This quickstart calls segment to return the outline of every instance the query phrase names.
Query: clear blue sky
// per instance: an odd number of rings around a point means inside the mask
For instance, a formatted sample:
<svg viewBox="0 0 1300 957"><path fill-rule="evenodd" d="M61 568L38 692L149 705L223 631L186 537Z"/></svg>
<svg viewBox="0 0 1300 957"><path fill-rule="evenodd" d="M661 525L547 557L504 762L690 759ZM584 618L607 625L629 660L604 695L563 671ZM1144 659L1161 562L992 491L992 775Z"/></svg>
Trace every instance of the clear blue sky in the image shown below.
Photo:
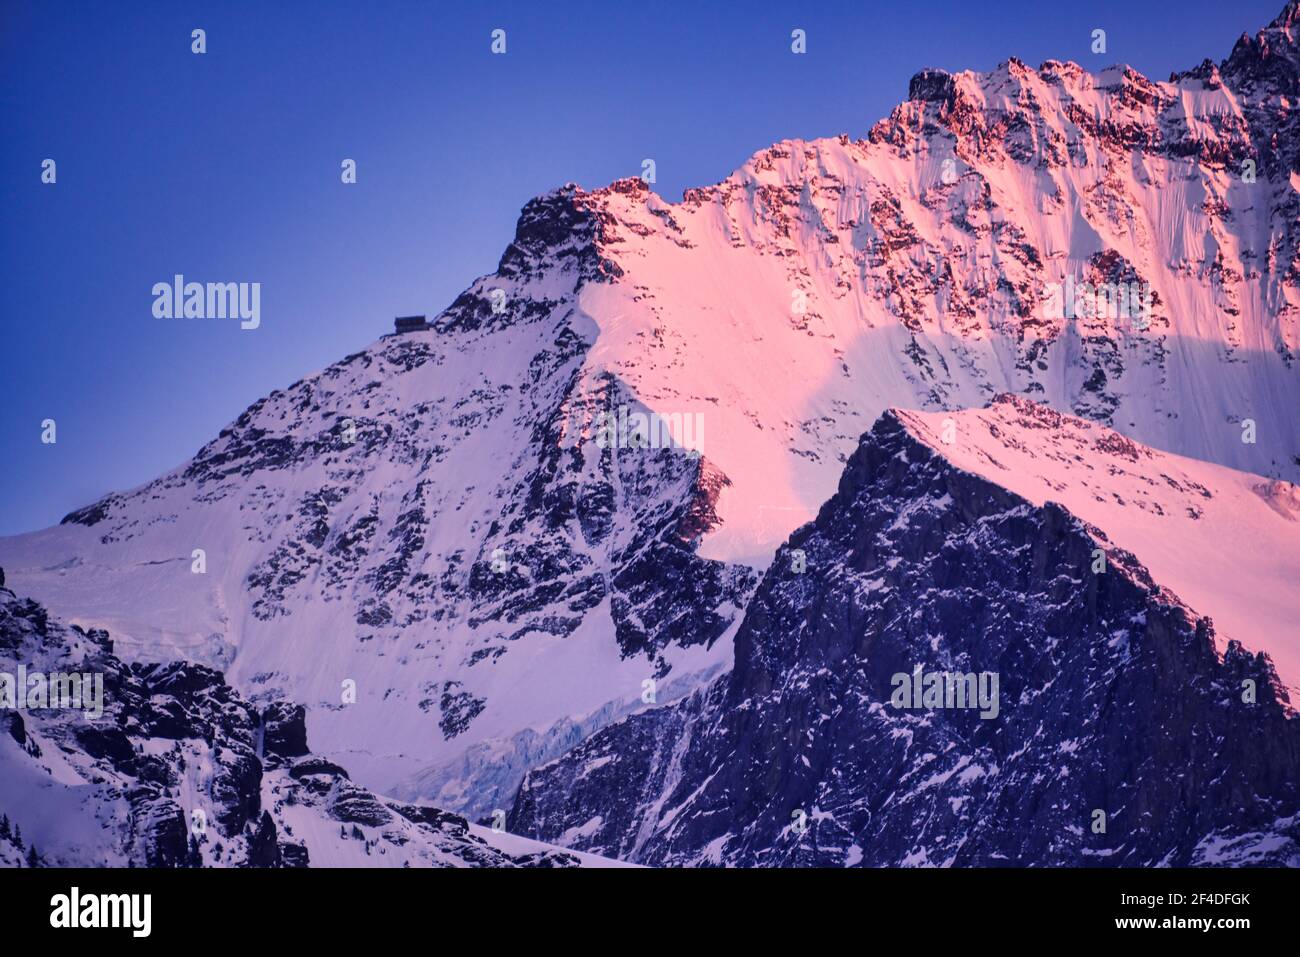
<svg viewBox="0 0 1300 957"><path fill-rule="evenodd" d="M1071 3L1011 2L636 3L224 2L0 2L0 534L42 527L111 490L133 487L183 462L254 400L368 344L400 314L437 312L477 275L492 271L528 198L570 180L593 187L639 171L643 157L657 160L657 190L676 201L685 187L719 181L752 153L781 138L863 133L904 97L910 76L923 66L986 70L1013 54L1034 66L1047 58L1074 59L1093 69L1123 61L1157 78L1228 53L1237 35L1272 21L1284 0ZM179 273L196 280L261 282L261 328L251 332L223 322L164 322L153 318L151 287ZM807 30L807 55L789 53L791 29ZM489 34L507 29L508 54L491 55ZM1107 29L1108 53L1090 54L1090 32ZM358 184L339 182L344 157L358 161ZM57 420L58 444L40 444L41 421ZM207 30L207 54L191 54L191 29ZM57 160L57 185L39 182L45 158Z"/></svg>

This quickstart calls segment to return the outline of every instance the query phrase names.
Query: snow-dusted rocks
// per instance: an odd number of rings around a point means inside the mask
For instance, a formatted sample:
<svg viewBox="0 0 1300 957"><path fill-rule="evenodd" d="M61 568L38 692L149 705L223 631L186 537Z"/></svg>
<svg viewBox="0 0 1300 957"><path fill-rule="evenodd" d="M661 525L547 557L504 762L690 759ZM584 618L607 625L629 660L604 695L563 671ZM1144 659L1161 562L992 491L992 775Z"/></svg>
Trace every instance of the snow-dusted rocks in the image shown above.
<svg viewBox="0 0 1300 957"><path fill-rule="evenodd" d="M115 656L107 633L64 626L37 604L0 587L0 673L102 674L102 715L92 719L82 709L54 708L54 700L23 700L52 706L0 710L0 866L27 866L34 848L38 866L411 866L573 866L602 863L470 825L464 818L432 808L386 801L351 782L345 769L307 753L300 709L277 702L260 709L241 698L212 669L194 664L126 665Z"/></svg>

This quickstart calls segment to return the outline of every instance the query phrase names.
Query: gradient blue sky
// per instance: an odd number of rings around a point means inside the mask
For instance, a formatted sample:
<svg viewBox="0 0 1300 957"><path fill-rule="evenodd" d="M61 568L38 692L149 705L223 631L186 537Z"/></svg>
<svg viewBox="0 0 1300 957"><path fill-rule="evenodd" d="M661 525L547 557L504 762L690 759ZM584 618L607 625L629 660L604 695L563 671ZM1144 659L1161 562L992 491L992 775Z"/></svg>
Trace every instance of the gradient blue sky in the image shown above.
<svg viewBox="0 0 1300 957"><path fill-rule="evenodd" d="M570 180L593 187L639 171L643 157L657 160L657 190L675 202L685 187L719 181L759 148L787 137L859 136L906 95L909 77L922 66L986 70L1013 54L1034 66L1048 58L1073 59L1092 69L1123 61L1156 78L1228 53L1237 35L1273 20L1284 0L1069 3L633 3L225 2L0 2L0 535L42 527L109 491L138 485L183 462L253 401L373 341L398 314L439 312L476 276L492 271L528 198ZM196 281L256 281L262 283L261 329L243 332L232 322L169 322L153 319L151 287L179 272ZM491 56L489 33L498 26L508 30L508 54ZM58 185L41 185L40 164L47 156L58 161ZM807 30L808 54L790 54L790 30ZM1107 29L1108 54L1090 54L1090 32ZM357 160L358 184L340 184L340 161ZM207 30L208 53L190 53L190 31ZM41 422L58 421L58 444L40 444Z"/></svg>

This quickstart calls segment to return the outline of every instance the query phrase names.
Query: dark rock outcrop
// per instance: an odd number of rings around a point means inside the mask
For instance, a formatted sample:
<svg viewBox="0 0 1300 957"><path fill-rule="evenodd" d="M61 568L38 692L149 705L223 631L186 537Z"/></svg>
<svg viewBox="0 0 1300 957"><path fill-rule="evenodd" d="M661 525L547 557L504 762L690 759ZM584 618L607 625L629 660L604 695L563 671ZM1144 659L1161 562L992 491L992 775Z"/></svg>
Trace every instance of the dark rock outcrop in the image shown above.
<svg viewBox="0 0 1300 957"><path fill-rule="evenodd" d="M308 754L306 723L306 712L302 705L277 702L265 708L261 716L263 727L263 749L265 753L284 758L297 758Z"/></svg>
<svg viewBox="0 0 1300 957"><path fill-rule="evenodd" d="M247 867L268 868L282 866L281 850L277 838L277 828L269 812L264 811L253 834L249 840Z"/></svg>

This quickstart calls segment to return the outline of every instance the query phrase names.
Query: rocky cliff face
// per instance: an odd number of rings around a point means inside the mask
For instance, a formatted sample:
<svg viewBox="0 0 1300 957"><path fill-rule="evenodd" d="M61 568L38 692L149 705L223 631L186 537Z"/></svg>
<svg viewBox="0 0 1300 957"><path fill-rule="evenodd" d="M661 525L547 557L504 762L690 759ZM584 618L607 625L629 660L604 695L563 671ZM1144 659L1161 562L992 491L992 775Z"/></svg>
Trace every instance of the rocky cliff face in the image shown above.
<svg viewBox="0 0 1300 957"><path fill-rule="evenodd" d="M513 840L435 808L388 801L353 783L345 769L308 752L303 708L278 702L259 707L240 697L215 670L196 664L127 665L117 658L107 632L64 626L36 603L0 587L0 674L27 679L20 698L6 699L0 717L0 863L6 866L303 867L311 865L436 866L578 866L579 856ZM50 695L55 674L98 675L103 695L83 694L74 708Z"/></svg>
<svg viewBox="0 0 1300 957"><path fill-rule="evenodd" d="M530 764L558 756L574 737L639 704L647 681L696 685L730 661L741 613L775 549L828 498L860 436L888 406L936 411L979 407L1006 391L1103 423L1144 444L1289 482L1300 478L1300 226L1300 136L1296 136L1297 6L1293 1L1271 26L1239 41L1229 57L1156 82L1122 66L1091 73L1074 63L1007 61L988 73L923 71L911 83L908 100L860 136L783 142L758 152L728 179L668 203L635 178L590 191L570 185L528 202L496 271L475 281L424 331L385 339L254 404L174 473L75 511L57 528L0 541L0 561L20 588L68 618L111 630L126 660L193 660L220 669L245 696L302 701L313 743L375 789L431 797L476 816L493 810ZM665 424L666 441L637 431L600 443L602 416L626 414ZM1134 288L1149 307L1136 317L1075 290Z"/></svg>
<svg viewBox="0 0 1300 957"><path fill-rule="evenodd" d="M1153 578L1138 558L1055 502L1036 504L952 462L903 415L886 412L850 458L835 496L778 551L737 632L735 670L674 707L646 711L601 731L558 761L528 773L509 818L510 830L573 847L652 864L803 865L1083 865L1300 864L1300 725L1268 655L1216 637L1214 626ZM898 679L915 671L998 677L993 706L952 707L962 699L897 699ZM1008 449L1044 432L1034 447L1046 451L1070 421L1008 395L997 402L998 428ZM956 420L958 437L977 433L974 412ZM1089 470L1091 462L1077 455L1069 468Z"/></svg>

